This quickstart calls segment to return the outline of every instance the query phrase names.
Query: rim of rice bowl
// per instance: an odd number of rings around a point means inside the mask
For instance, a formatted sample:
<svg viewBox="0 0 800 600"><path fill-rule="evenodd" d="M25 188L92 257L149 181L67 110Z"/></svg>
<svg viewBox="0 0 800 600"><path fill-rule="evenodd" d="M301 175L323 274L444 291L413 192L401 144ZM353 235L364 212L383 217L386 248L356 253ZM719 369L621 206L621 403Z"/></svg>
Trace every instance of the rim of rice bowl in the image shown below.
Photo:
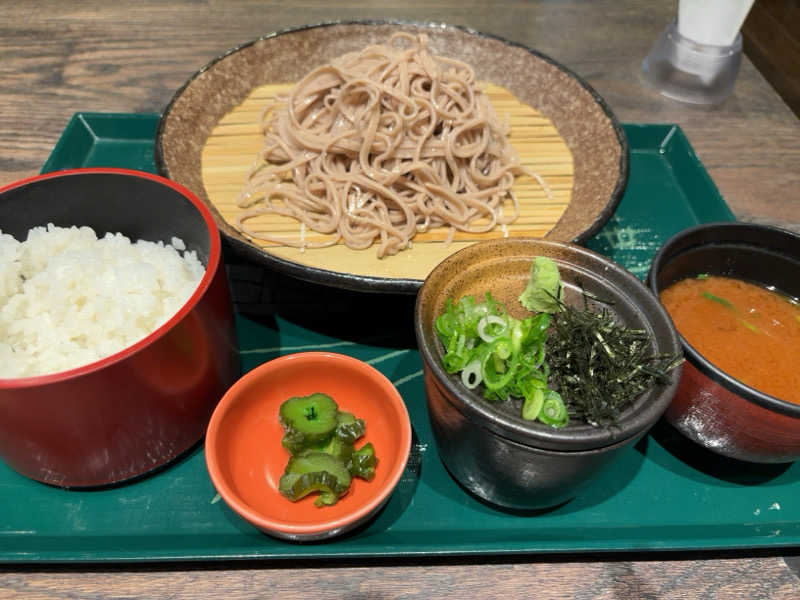
<svg viewBox="0 0 800 600"><path fill-rule="evenodd" d="M197 303L208 287L221 261L221 241L217 226L210 211L198 197L187 188L176 182L154 174L128 169L127 168L80 168L63 170L34 176L0 187L0 195L14 188L22 187L33 182L77 174L117 174L150 180L171 188L191 202L201 215L206 226L209 237L209 252L202 277L193 292L175 313L154 330L137 341L109 355L91 362L64 370L22 377L0 377L0 388L11 388L30 387L78 377L104 368L136 353L164 335L188 314Z"/></svg>

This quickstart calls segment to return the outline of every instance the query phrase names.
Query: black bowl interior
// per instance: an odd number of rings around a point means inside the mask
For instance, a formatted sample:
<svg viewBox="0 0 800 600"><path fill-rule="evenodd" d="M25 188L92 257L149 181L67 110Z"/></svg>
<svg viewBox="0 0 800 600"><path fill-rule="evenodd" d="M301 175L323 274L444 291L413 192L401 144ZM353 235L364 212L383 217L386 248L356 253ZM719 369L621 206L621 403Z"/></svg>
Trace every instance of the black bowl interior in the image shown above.
<svg viewBox="0 0 800 600"><path fill-rule="evenodd" d="M745 223L726 222L702 225L680 232L667 241L654 257L648 277L648 284L657 295L668 286L682 279L703 274L733 277L763 286L771 287L792 298L800 298L800 235L777 227ZM681 336L687 359L704 374L731 390L757 404L785 414L800 416L800 406L764 394L734 379L710 363Z"/></svg>
<svg viewBox="0 0 800 600"><path fill-rule="evenodd" d="M0 230L23 242L31 228L51 223L59 227L90 226L100 238L106 233L122 233L133 241L140 239L156 242L170 243L172 236L182 239L188 249L196 252L200 261L207 266L210 252L211 242L208 226L195 205L177 190L151 179L130 174L103 172L74 172L55 177L36 179L0 193Z"/></svg>
<svg viewBox="0 0 800 600"><path fill-rule="evenodd" d="M689 229L668 241L655 258L652 265L651 276L654 291L658 293L676 281L702 273L735 277L763 285L773 286L786 295L796 298L800 296L800 236L788 231L773 227L741 223L721 223L710 226L701 226Z"/></svg>

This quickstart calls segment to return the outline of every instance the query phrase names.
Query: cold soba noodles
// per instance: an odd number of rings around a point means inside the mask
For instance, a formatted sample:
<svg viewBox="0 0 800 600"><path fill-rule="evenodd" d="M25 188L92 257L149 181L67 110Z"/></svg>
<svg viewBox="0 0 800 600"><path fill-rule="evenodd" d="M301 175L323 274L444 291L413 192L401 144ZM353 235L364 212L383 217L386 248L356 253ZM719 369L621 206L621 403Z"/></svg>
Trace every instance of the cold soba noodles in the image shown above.
<svg viewBox="0 0 800 600"><path fill-rule="evenodd" d="M249 174L238 203L237 227L249 237L301 248L326 247L341 242L354 249L365 249L376 243L379 258L407 249L416 233L442 226L450 227L450 239L457 230L479 234L516 221L520 211L512 186L516 177L525 174L536 180L551 195L540 176L522 165L508 140L509 126L500 122L484 90L476 81L473 68L463 62L429 53L427 36L399 33L392 36L387 45L375 45L339 57L307 74L288 94L284 101L267 106L262 119L266 145ZM300 225L297 237L266 234L248 226L248 221L264 213L275 213L296 219ZM311 242L304 237L305 227L330 236L323 241Z"/></svg>
<svg viewBox="0 0 800 600"><path fill-rule="evenodd" d="M661 299L671 316L677 329L692 346L713 364L728 374L749 386L780 399L800 404L800 362L797 351L800 346L800 306L792 300L774 291L740 280L718 276L700 276L678 282L661 291Z"/></svg>

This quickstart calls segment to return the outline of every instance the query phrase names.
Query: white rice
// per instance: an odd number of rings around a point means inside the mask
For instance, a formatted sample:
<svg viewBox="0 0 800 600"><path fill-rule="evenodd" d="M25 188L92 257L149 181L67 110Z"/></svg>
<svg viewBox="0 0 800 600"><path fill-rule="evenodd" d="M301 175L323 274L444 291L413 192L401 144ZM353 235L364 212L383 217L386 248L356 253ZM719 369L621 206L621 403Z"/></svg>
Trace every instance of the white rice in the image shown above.
<svg viewBox="0 0 800 600"><path fill-rule="evenodd" d="M90 227L61 228L49 224L29 230L26 241L20 242L0 230L0 378L24 377L66 370L99 360L131 345L152 332L174 315L195 291L205 271L195 252L186 251L184 241L173 237L170 244L138 240L134 243L120 233L106 235L100 239Z"/></svg>

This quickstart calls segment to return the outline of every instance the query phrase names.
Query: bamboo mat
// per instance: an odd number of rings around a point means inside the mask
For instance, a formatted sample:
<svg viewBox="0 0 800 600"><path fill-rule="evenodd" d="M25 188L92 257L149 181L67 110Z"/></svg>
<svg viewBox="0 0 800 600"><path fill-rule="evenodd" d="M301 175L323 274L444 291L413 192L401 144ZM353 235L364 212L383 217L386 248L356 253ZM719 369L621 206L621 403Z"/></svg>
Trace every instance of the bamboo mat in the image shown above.
<svg viewBox="0 0 800 600"><path fill-rule="evenodd" d="M519 176L513 188L520 202L520 217L505 228L498 227L493 231L479 234L457 233L452 244L444 243L448 235L448 228L440 228L416 235L410 249L382 259L377 258L375 247L364 250L353 250L341 244L321 249L297 249L259 240L252 240L253 244L274 255L307 266L364 276L423 279L436 264L455 251L480 240L507 236L522 237L543 237L559 220L570 201L573 185L573 162L570 150L550 120L535 109L520 102L504 88L488 84L487 93L499 117L508 120L510 127L510 140L520 157L521 163L540 175L550 188L551 198L533 177ZM225 221L234 227L239 209L235 203L251 167L264 144L259 121L263 108L275 100L276 95L291 88L292 84L272 84L255 88L243 102L219 121L206 142L202 154L202 183L211 202ZM292 218L268 214L247 221L255 230L296 238L301 234L299 224ZM304 231L304 238L309 241L325 238L312 231Z"/></svg>

